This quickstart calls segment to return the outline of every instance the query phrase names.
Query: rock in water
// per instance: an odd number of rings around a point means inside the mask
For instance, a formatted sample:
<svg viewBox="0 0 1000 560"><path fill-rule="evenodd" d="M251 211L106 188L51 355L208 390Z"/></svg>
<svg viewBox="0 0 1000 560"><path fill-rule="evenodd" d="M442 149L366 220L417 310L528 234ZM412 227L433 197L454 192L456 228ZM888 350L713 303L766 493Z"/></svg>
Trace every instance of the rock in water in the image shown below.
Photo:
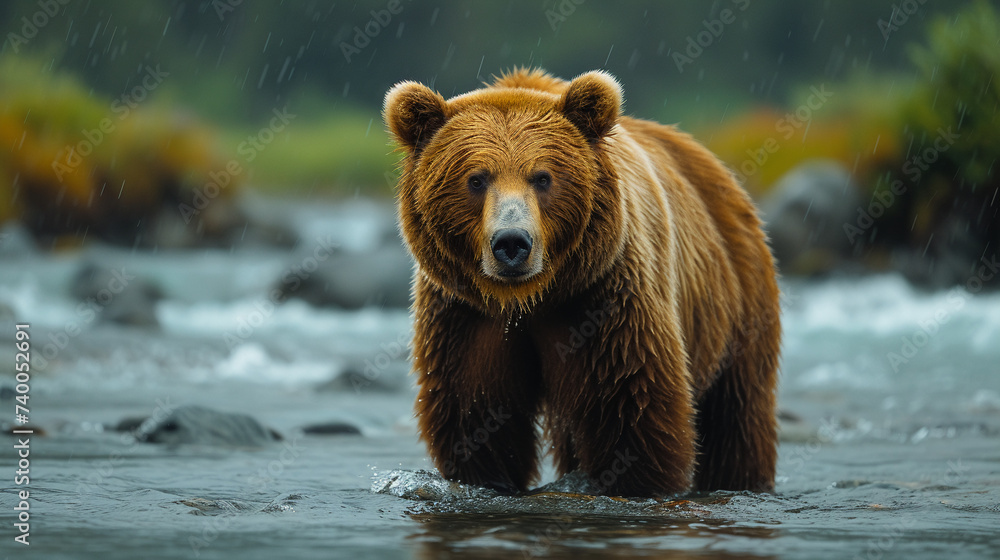
<svg viewBox="0 0 1000 560"><path fill-rule="evenodd" d="M124 267L113 268L89 263L82 266L73 279L71 293L82 301L98 308L101 321L131 326L158 327L159 323L155 312L157 301L163 297L162 291L150 280L133 275Z"/></svg>
<svg viewBox="0 0 1000 560"><path fill-rule="evenodd" d="M316 387L317 392L353 391L359 394L367 392L397 392L406 390L410 387L411 379L409 375L411 368L408 359L397 359L383 365L381 361L377 364L370 360L349 363L329 381L323 383ZM407 354L400 357L406 358Z"/></svg>
<svg viewBox="0 0 1000 560"><path fill-rule="evenodd" d="M34 241L31 237L31 235L22 224L9 222L4 224L0 228L0 255L6 259L11 258L21 258L31 256L37 252Z"/></svg>
<svg viewBox="0 0 1000 560"><path fill-rule="evenodd" d="M252 417L244 414L222 412L199 406L183 406L177 408L167 417L147 431L137 432L137 439L141 441L171 445L188 444L215 445L238 447L257 447L282 439L279 433L264 426Z"/></svg>
<svg viewBox="0 0 1000 560"><path fill-rule="evenodd" d="M399 239L394 239L371 252L338 252L320 264L317 270L291 285L280 284L276 287L282 290L285 298L297 298L318 307L330 306L348 309L358 309L366 306L404 309L409 306L412 269L413 264L408 252Z"/></svg>
<svg viewBox="0 0 1000 560"><path fill-rule="evenodd" d="M326 423L309 425L302 428L303 433L313 435L361 435L362 431L354 425L342 422L330 422Z"/></svg>
<svg viewBox="0 0 1000 560"><path fill-rule="evenodd" d="M859 191L848 170L838 163L825 160L812 160L799 165L783 176L760 205L773 252L783 274L812 274L826 272L853 258L854 249L843 227L845 223L855 223L857 209L861 203Z"/></svg>

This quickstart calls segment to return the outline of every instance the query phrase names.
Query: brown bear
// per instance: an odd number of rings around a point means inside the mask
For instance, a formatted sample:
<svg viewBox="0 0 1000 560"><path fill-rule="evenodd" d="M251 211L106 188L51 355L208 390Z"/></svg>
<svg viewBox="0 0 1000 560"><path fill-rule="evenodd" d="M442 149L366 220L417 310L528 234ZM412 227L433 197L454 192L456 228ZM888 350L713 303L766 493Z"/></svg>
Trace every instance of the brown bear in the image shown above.
<svg viewBox="0 0 1000 560"><path fill-rule="evenodd" d="M537 477L541 426L560 475L579 469L606 495L661 496L691 489L772 490L776 458L775 392L780 340L779 295L773 261L753 203L726 168L698 142L673 127L622 116L622 89L612 76L596 70L566 82L540 71L517 70L482 88L447 100L421 83L399 82L385 95L384 118L403 154L397 196L402 234L415 259L413 366L420 387L416 406L420 432L438 469L449 479L509 492L524 491Z"/></svg>

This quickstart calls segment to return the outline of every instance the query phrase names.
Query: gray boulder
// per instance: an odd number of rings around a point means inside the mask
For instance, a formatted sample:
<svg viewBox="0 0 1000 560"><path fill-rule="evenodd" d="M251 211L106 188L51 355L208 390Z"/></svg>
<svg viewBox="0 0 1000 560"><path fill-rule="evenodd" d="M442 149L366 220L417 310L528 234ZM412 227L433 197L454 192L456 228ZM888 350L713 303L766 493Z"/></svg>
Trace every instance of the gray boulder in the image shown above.
<svg viewBox="0 0 1000 560"><path fill-rule="evenodd" d="M259 447L282 439L281 435L271 429L264 426L252 417L244 414L222 412L199 406L190 405L176 408L163 420L150 426L140 423L138 428L133 428L133 434L138 441L170 445L191 444L236 447ZM133 421L127 425L134 425Z"/></svg>
<svg viewBox="0 0 1000 560"><path fill-rule="evenodd" d="M0 228L0 255L6 259L10 258L30 256L36 254L37 250L33 239L30 233L22 224L15 222L10 222L3 224Z"/></svg>
<svg viewBox="0 0 1000 560"><path fill-rule="evenodd" d="M159 326L155 311L157 303L164 296L159 287L150 280L134 275L124 267L107 267L87 262L74 276L70 290L71 294L83 302L88 303L99 315L101 321L131 326L152 327Z"/></svg>
<svg viewBox="0 0 1000 560"><path fill-rule="evenodd" d="M368 306L395 308L405 308L409 306L412 269L412 259L400 240L396 237L369 252L338 251L318 265L315 271L281 278L277 287L282 291L284 298L297 298L319 307L337 307L347 309L357 309Z"/></svg>
<svg viewBox="0 0 1000 560"><path fill-rule="evenodd" d="M362 433L359 428L349 423L332 421L332 422L313 424L309 425L302 428L303 433L311 435L331 436L332 435L361 435Z"/></svg>
<svg viewBox="0 0 1000 560"><path fill-rule="evenodd" d="M179 201L175 204L167 204L156 213L141 230L134 233L134 241L129 235L117 241L132 244L139 247L167 249L213 247L237 248L256 247L293 247L298 240L297 234L290 225L260 209L267 208L266 203L258 203L251 194L241 193L236 196L215 198L196 211L189 201ZM181 202L188 204L193 214L185 215L178 209Z"/></svg>
<svg viewBox="0 0 1000 560"><path fill-rule="evenodd" d="M982 242L969 226L969 222L956 214L951 214L942 219L932 232L929 242L922 246L914 247L901 246L892 248L890 259L891 266L902 273L910 282L929 289L944 289L954 286L965 286L972 278L978 278L977 271L984 263L980 260L984 255ZM1000 282L982 282L983 288L995 288Z"/></svg>
<svg viewBox="0 0 1000 560"><path fill-rule="evenodd" d="M797 166L783 176L759 205L773 253L783 274L804 275L826 272L854 258L859 247L853 246L844 230L844 223L854 224L862 202L859 189L848 170L838 163L830 160L811 160Z"/></svg>
<svg viewBox="0 0 1000 560"><path fill-rule="evenodd" d="M316 387L317 392L333 392L352 391L359 394L370 392L400 392L406 390L410 385L411 379L409 375L411 369L409 361L405 359L397 359L384 364L379 360L370 358L363 361L353 361L349 363L332 379Z"/></svg>

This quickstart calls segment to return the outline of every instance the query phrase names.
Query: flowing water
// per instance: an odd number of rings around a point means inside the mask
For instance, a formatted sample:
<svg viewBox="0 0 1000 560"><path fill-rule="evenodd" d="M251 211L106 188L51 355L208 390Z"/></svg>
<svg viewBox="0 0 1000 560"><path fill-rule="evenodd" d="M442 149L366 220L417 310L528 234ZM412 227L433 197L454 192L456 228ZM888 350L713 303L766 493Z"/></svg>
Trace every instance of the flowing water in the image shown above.
<svg viewBox="0 0 1000 560"><path fill-rule="evenodd" d="M16 438L8 437L1 458L0 556L12 558L238 558L623 557L996 558L1000 547L1000 293L973 293L976 285L933 294L916 291L896 276L784 282L784 343L780 397L783 420L777 488L773 494L719 492L643 502L592 496L572 477L555 482L551 467L544 470L542 491L512 498L445 482L435 475L415 432L412 379L404 375L410 319L406 310L368 308L350 311L315 308L296 300L268 307L266 294L277 278L309 252L262 249L145 253L94 247L79 252L0 256L0 421L9 429L14 420L14 323L27 323L37 356L30 384L30 485L14 486ZM162 417L183 404L249 414L284 437L261 446L163 445L141 442L112 428L125 418ZM165 295L155 308L159 329L104 324L82 310L68 288L86 261L122 267L159 285ZM300 209L295 220L305 237L325 230L347 249L367 250L366 241L377 230L359 216L324 222L314 207ZM30 546L17 543L16 490L30 489ZM302 432L306 425L337 423L357 427L361 434L319 435Z"/></svg>

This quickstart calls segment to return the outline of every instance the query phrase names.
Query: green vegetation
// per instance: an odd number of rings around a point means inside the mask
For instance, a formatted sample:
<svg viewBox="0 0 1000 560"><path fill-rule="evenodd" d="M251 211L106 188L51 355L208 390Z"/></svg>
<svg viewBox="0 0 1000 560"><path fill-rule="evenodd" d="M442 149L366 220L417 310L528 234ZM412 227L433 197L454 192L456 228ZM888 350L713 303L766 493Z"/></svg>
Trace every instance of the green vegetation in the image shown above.
<svg viewBox="0 0 1000 560"><path fill-rule="evenodd" d="M338 193L343 196L357 194L372 197L390 197L394 184L386 180L386 173L393 169L398 157L394 155L379 114L371 111L346 109L327 113L321 117L310 116L307 120L300 111L286 133L280 134L247 162L247 155L253 153L247 142L258 134L256 130L227 131L225 145L230 147L238 161L245 162L248 170L246 181L256 189L275 194L309 195L322 195L326 193Z"/></svg>
<svg viewBox="0 0 1000 560"><path fill-rule="evenodd" d="M0 55L0 144L8 148L0 151L0 221L17 216L38 236L91 235L113 241L132 239L165 208L191 201L194 191L211 180L211 173L225 168L216 151L214 132L194 119L149 101L140 102L136 96L148 97L156 86L156 75L147 72L143 88L112 100L90 95L79 81L67 73L50 71L41 59L25 55ZM200 223L207 238L213 234L213 219ZM212 198L226 199L236 187L225 189Z"/></svg>
<svg viewBox="0 0 1000 560"><path fill-rule="evenodd" d="M879 24L894 13L891 6L856 0L836 4L726 1L709 5L583 3L555 20L547 14L565 2L474 3L463 9L431 2L407 2L360 45L358 34L386 4L380 0L325 7L308 2L240 3L218 14L211 3L72 2L26 42L6 42L0 54L0 143L14 148L0 152L0 190L0 220L23 215L41 232L94 231L109 219L123 230L155 212L158 204L187 200L231 162L239 164L225 195L241 184L270 193L309 196L391 196L396 157L380 119L383 92L399 79L423 80L446 96L468 91L493 74L518 65L540 65L565 78L601 66L623 81L628 114L675 123L693 132L744 178L752 194L764 194L784 173L805 159L823 157L840 160L872 196L881 196L902 180L908 191L879 218L878 242L923 245L947 222L967 222L976 239L1000 241L995 230L996 159L1000 153L1000 87L1000 19L985 0L945 17L951 6L926 2L916 13L889 26ZM17 33L19 20L39 9L32 0L17 0L0 5L0 20ZM68 148L80 145L107 119L111 128L74 166L66 162ZM725 7L735 10L735 20L689 48ZM164 77L140 102L131 98L153 68ZM276 110L296 115L287 125L268 130ZM941 130L954 130L946 149L935 149ZM679 68L676 55L681 52L691 60ZM926 39L923 18L933 19ZM924 153L935 160L913 162ZM343 45L357 49L346 57Z"/></svg>
<svg viewBox="0 0 1000 560"><path fill-rule="evenodd" d="M912 58L920 70L920 88L906 106L906 118L911 125L917 149L931 145L939 130L953 129L959 133L954 143L942 156L941 171L951 171L942 167L950 167L959 172L956 183L974 189L978 186L996 185L995 163L1000 154L1000 32L1000 17L988 3L981 1L952 18L937 18L930 27L928 44L912 47Z"/></svg>
<svg viewBox="0 0 1000 560"><path fill-rule="evenodd" d="M913 87L911 80L894 76L878 79L859 75L842 82L824 82L796 89L786 106L780 108L760 106L736 115L723 123L697 129L695 135L735 171L744 186L756 197L764 196L789 171L804 161L818 158L835 160L850 170L862 181L873 180L887 168L896 165L903 152L901 132L904 125L901 109Z"/></svg>
<svg viewBox="0 0 1000 560"><path fill-rule="evenodd" d="M6 40L1 52L41 63L52 75L69 71L92 100L115 99L135 86L136 68L160 67L169 74L153 96L163 106L180 107L221 128L225 158L242 157L235 152L241 140L267 123L273 108L286 106L299 117L256 161L247 163L247 178L254 188L283 192L387 194L384 176L394 163L378 116L384 92L401 79L421 80L448 96L470 90L491 76L518 65L539 65L564 78L595 68L605 68L621 79L627 94L626 111L640 117L678 123L687 130L729 122L753 105L793 106L799 84L835 83L864 67L871 75L905 60L904 44L922 32L914 17L885 40L877 22L891 16L893 7L863 0L845 0L839 3L726 0L715 3L623 3L543 1L477 2L459 6L452 3L404 0L398 13L386 13L386 0L361 0L349 3L283 2L131 2L106 0L99 2L69 2L25 41ZM683 68L677 68L676 57L727 8L736 18L710 39ZM0 18L5 30L20 35L22 19L39 11L36 0L0 2ZM943 4L921 4L920 16L953 9Z"/></svg>
<svg viewBox="0 0 1000 560"><path fill-rule="evenodd" d="M972 256L1000 243L1000 228L998 222L1000 179L996 164L1000 155L1000 29L1000 16L987 2L979 2L949 18L939 17L930 24L927 43L911 47L911 56L919 71L915 85L907 95L899 95L900 144L907 150L868 183L875 186L874 194L887 199L894 187L899 198L877 222L886 232L887 241L924 248L935 236L953 241L955 251L968 250Z"/></svg>

